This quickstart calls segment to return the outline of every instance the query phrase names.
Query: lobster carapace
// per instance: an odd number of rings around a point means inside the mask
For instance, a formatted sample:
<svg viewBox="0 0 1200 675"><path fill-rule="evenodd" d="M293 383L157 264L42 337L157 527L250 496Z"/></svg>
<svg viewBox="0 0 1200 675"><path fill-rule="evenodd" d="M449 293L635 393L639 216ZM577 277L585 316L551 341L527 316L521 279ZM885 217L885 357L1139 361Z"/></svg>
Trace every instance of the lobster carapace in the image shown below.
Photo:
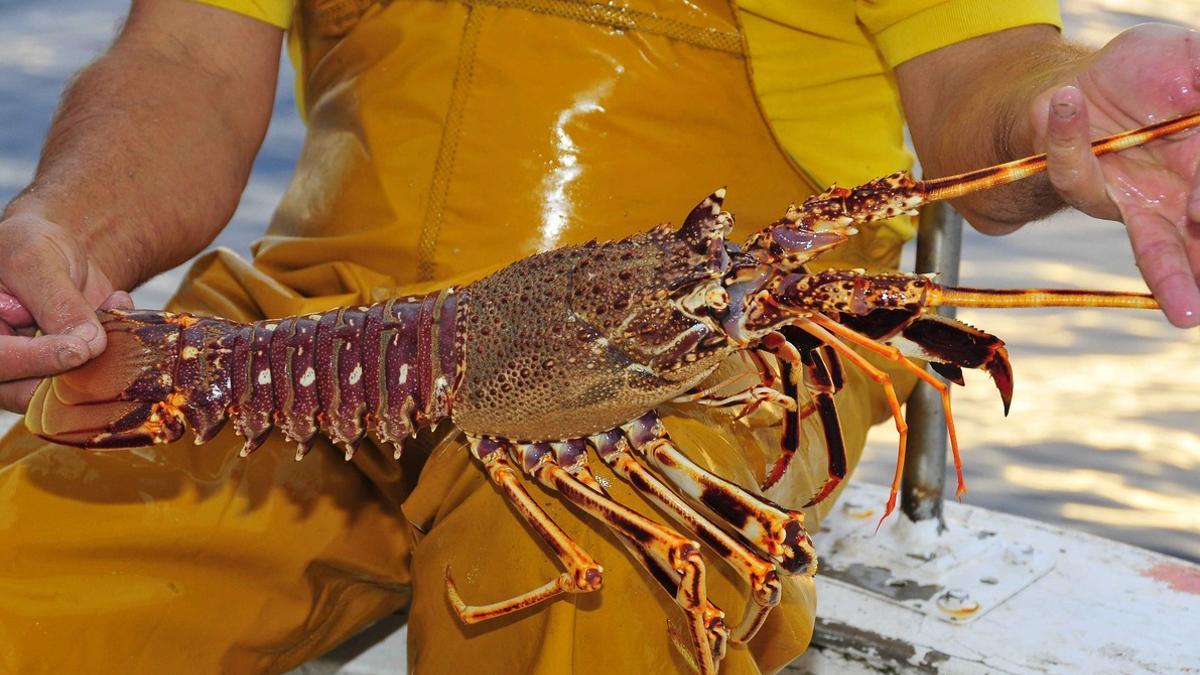
<svg viewBox="0 0 1200 675"><path fill-rule="evenodd" d="M460 617L469 623L511 613L560 594L599 590L603 569L544 512L523 488L522 472L607 525L686 613L691 656L702 673L715 673L729 641L746 642L781 598L780 574L815 574L816 557L801 514L699 467L672 441L654 408L671 400L752 409L769 401L785 410L780 455L763 478L763 490L782 478L799 443L799 424L811 413L819 420L829 455L828 478L808 503L824 500L845 476L846 460L834 395L843 384L842 363L862 369L885 390L900 436L898 468L887 510L892 510L905 448L905 427L890 377L851 347L877 353L938 388L948 409L948 386L905 357L923 359L950 381L962 383L961 368L982 368L994 378L1007 410L1013 383L1006 352L999 338L930 311L937 306L1158 306L1148 295L1081 291L996 291L942 287L926 276L838 270L811 272L806 266L815 256L846 241L855 228L917 209L920 205L1017 180L1045 169L1041 156L948 178L920 182L898 173L851 189L834 187L806 201L738 246L726 239L734 223L719 189L693 209L678 230L666 224L618 241L562 248L523 259L473 284L421 296L248 324L162 311L101 311L109 349L83 367L40 384L25 420L31 431L54 442L90 448L131 447L176 441L190 425L199 444L212 438L230 418L250 454L276 426L297 445L300 460L318 432L345 446L348 459L366 434L395 444L447 417L468 437L472 454L498 488L557 555L565 571L539 588L491 605L467 605L446 570L447 596ZM751 588L751 601L735 628L707 598L701 542L729 564ZM691 533L693 540L614 501L588 468L589 451ZM1200 113L1095 142L1096 155L1116 151L1200 125ZM754 364L758 375L744 388L705 382L723 361L740 352ZM961 467L951 421L951 438L962 491Z"/></svg>

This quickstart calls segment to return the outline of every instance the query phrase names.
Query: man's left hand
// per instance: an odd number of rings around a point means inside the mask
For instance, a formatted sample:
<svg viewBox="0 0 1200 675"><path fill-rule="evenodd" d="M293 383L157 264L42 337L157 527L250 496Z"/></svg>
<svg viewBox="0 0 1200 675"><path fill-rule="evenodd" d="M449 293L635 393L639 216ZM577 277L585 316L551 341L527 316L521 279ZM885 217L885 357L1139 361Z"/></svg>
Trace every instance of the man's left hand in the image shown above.
<svg viewBox="0 0 1200 675"><path fill-rule="evenodd" d="M1068 85L1052 87L1036 99L1030 110L1035 146L1048 153L1048 172L1052 185L1067 203L1094 217L1125 222L1137 262L1146 281L1171 322L1183 328L1200 324L1200 132L1192 131L1098 159L1090 153L1091 139L1161 121L1200 110L1200 32L1164 25L1143 25L1122 33L1089 58Z"/></svg>

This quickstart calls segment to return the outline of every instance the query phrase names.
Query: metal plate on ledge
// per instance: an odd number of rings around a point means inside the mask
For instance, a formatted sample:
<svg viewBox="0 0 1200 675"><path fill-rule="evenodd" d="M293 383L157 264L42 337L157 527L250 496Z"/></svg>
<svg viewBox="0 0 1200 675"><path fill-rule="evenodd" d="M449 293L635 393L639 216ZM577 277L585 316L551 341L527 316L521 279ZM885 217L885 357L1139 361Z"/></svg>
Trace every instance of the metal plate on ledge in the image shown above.
<svg viewBox="0 0 1200 675"><path fill-rule="evenodd" d="M825 579L866 590L882 598L940 620L963 624L976 620L1053 569L1054 558L1017 534L972 525L970 516L948 523L948 528L939 534L936 521L912 522L897 511L875 531L884 503L871 501L871 496L846 492L834 516L829 517L819 536L820 573Z"/></svg>

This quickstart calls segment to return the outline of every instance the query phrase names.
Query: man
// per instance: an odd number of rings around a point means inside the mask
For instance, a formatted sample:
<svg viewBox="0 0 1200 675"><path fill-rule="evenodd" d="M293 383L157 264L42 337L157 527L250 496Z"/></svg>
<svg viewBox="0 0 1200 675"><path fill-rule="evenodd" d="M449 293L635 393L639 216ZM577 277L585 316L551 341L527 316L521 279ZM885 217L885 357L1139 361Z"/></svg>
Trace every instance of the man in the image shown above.
<svg viewBox="0 0 1200 675"><path fill-rule="evenodd" d="M230 217L269 119L279 46L286 26L310 133L295 178L251 264L221 252L195 265L171 308L246 320L306 312L444 285L542 248L631 232L683 210L713 187L727 182L743 236L825 182L855 183L903 166L901 106L927 175L942 175L1044 150L1050 154L1050 177L979 195L955 205L983 231L1002 233L1067 204L1126 224L1145 278L1177 326L1200 325L1200 186L1196 173L1200 142L1195 134L1098 162L1087 152L1089 138L1200 109L1200 41L1191 30L1141 26L1092 55L1061 40L1053 3L932 2L633 2L619 8L553 0L449 2L137 0L114 47L79 77L64 99L33 184L9 206L0 227L0 286L27 307L0 306L7 335L0 338L0 404L21 411L37 379L76 366L105 348L91 309L128 301L120 292L200 251ZM228 672L281 671L320 653L362 626L412 600L409 659L417 671L547 672L686 668L662 624L679 625L678 612L612 540L548 495L537 501L606 567L604 590L560 600L491 624L459 627L445 602L440 578L449 563L468 602L490 602L525 591L557 573L543 551L480 475L455 438L425 435L398 466L372 446L346 466L337 451L321 446L299 465L278 441L240 462L228 432L201 449L182 443L145 453L88 454L44 444L17 430L0 445L0 486L7 525L0 532L0 578L12 581L0 610L8 669ZM747 486L758 483L774 429L745 430L681 407L667 420L676 439L719 473ZM792 579L785 601L749 648L731 647L722 672L776 670L804 648L812 629L812 583ZM900 220L858 236L829 261L856 266L893 265L912 224ZM864 377L851 381L839 399L851 453L860 452L867 423L881 412ZM745 591L711 560L712 598L737 622ZM796 505L811 494L813 472L797 471L770 495ZM645 514L654 511L614 481L614 493Z"/></svg>

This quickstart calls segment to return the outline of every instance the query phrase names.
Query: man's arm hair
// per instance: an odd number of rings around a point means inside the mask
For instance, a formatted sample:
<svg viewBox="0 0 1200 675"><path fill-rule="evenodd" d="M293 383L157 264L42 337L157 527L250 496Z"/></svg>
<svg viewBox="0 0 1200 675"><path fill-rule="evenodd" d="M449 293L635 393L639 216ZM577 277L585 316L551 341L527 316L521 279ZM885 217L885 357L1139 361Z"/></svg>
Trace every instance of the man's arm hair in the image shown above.
<svg viewBox="0 0 1200 675"><path fill-rule="evenodd" d="M33 183L8 206L6 216L28 212L69 228L117 288L129 288L189 258L209 243L232 216L269 122L274 99L282 32L279 28L234 13L185 0L134 0L128 19L111 48L73 79L52 124Z"/></svg>
<svg viewBox="0 0 1200 675"><path fill-rule="evenodd" d="M1034 147L1028 108L1036 97L1087 60L1091 52L1062 38L1053 26L1033 24L975 38L919 56L896 67L896 76L911 135L926 177L938 177L1023 157L1041 151ZM955 206L982 232L1002 234L1016 229L1028 221L1044 218L1065 205L1044 175L955 201Z"/></svg>

